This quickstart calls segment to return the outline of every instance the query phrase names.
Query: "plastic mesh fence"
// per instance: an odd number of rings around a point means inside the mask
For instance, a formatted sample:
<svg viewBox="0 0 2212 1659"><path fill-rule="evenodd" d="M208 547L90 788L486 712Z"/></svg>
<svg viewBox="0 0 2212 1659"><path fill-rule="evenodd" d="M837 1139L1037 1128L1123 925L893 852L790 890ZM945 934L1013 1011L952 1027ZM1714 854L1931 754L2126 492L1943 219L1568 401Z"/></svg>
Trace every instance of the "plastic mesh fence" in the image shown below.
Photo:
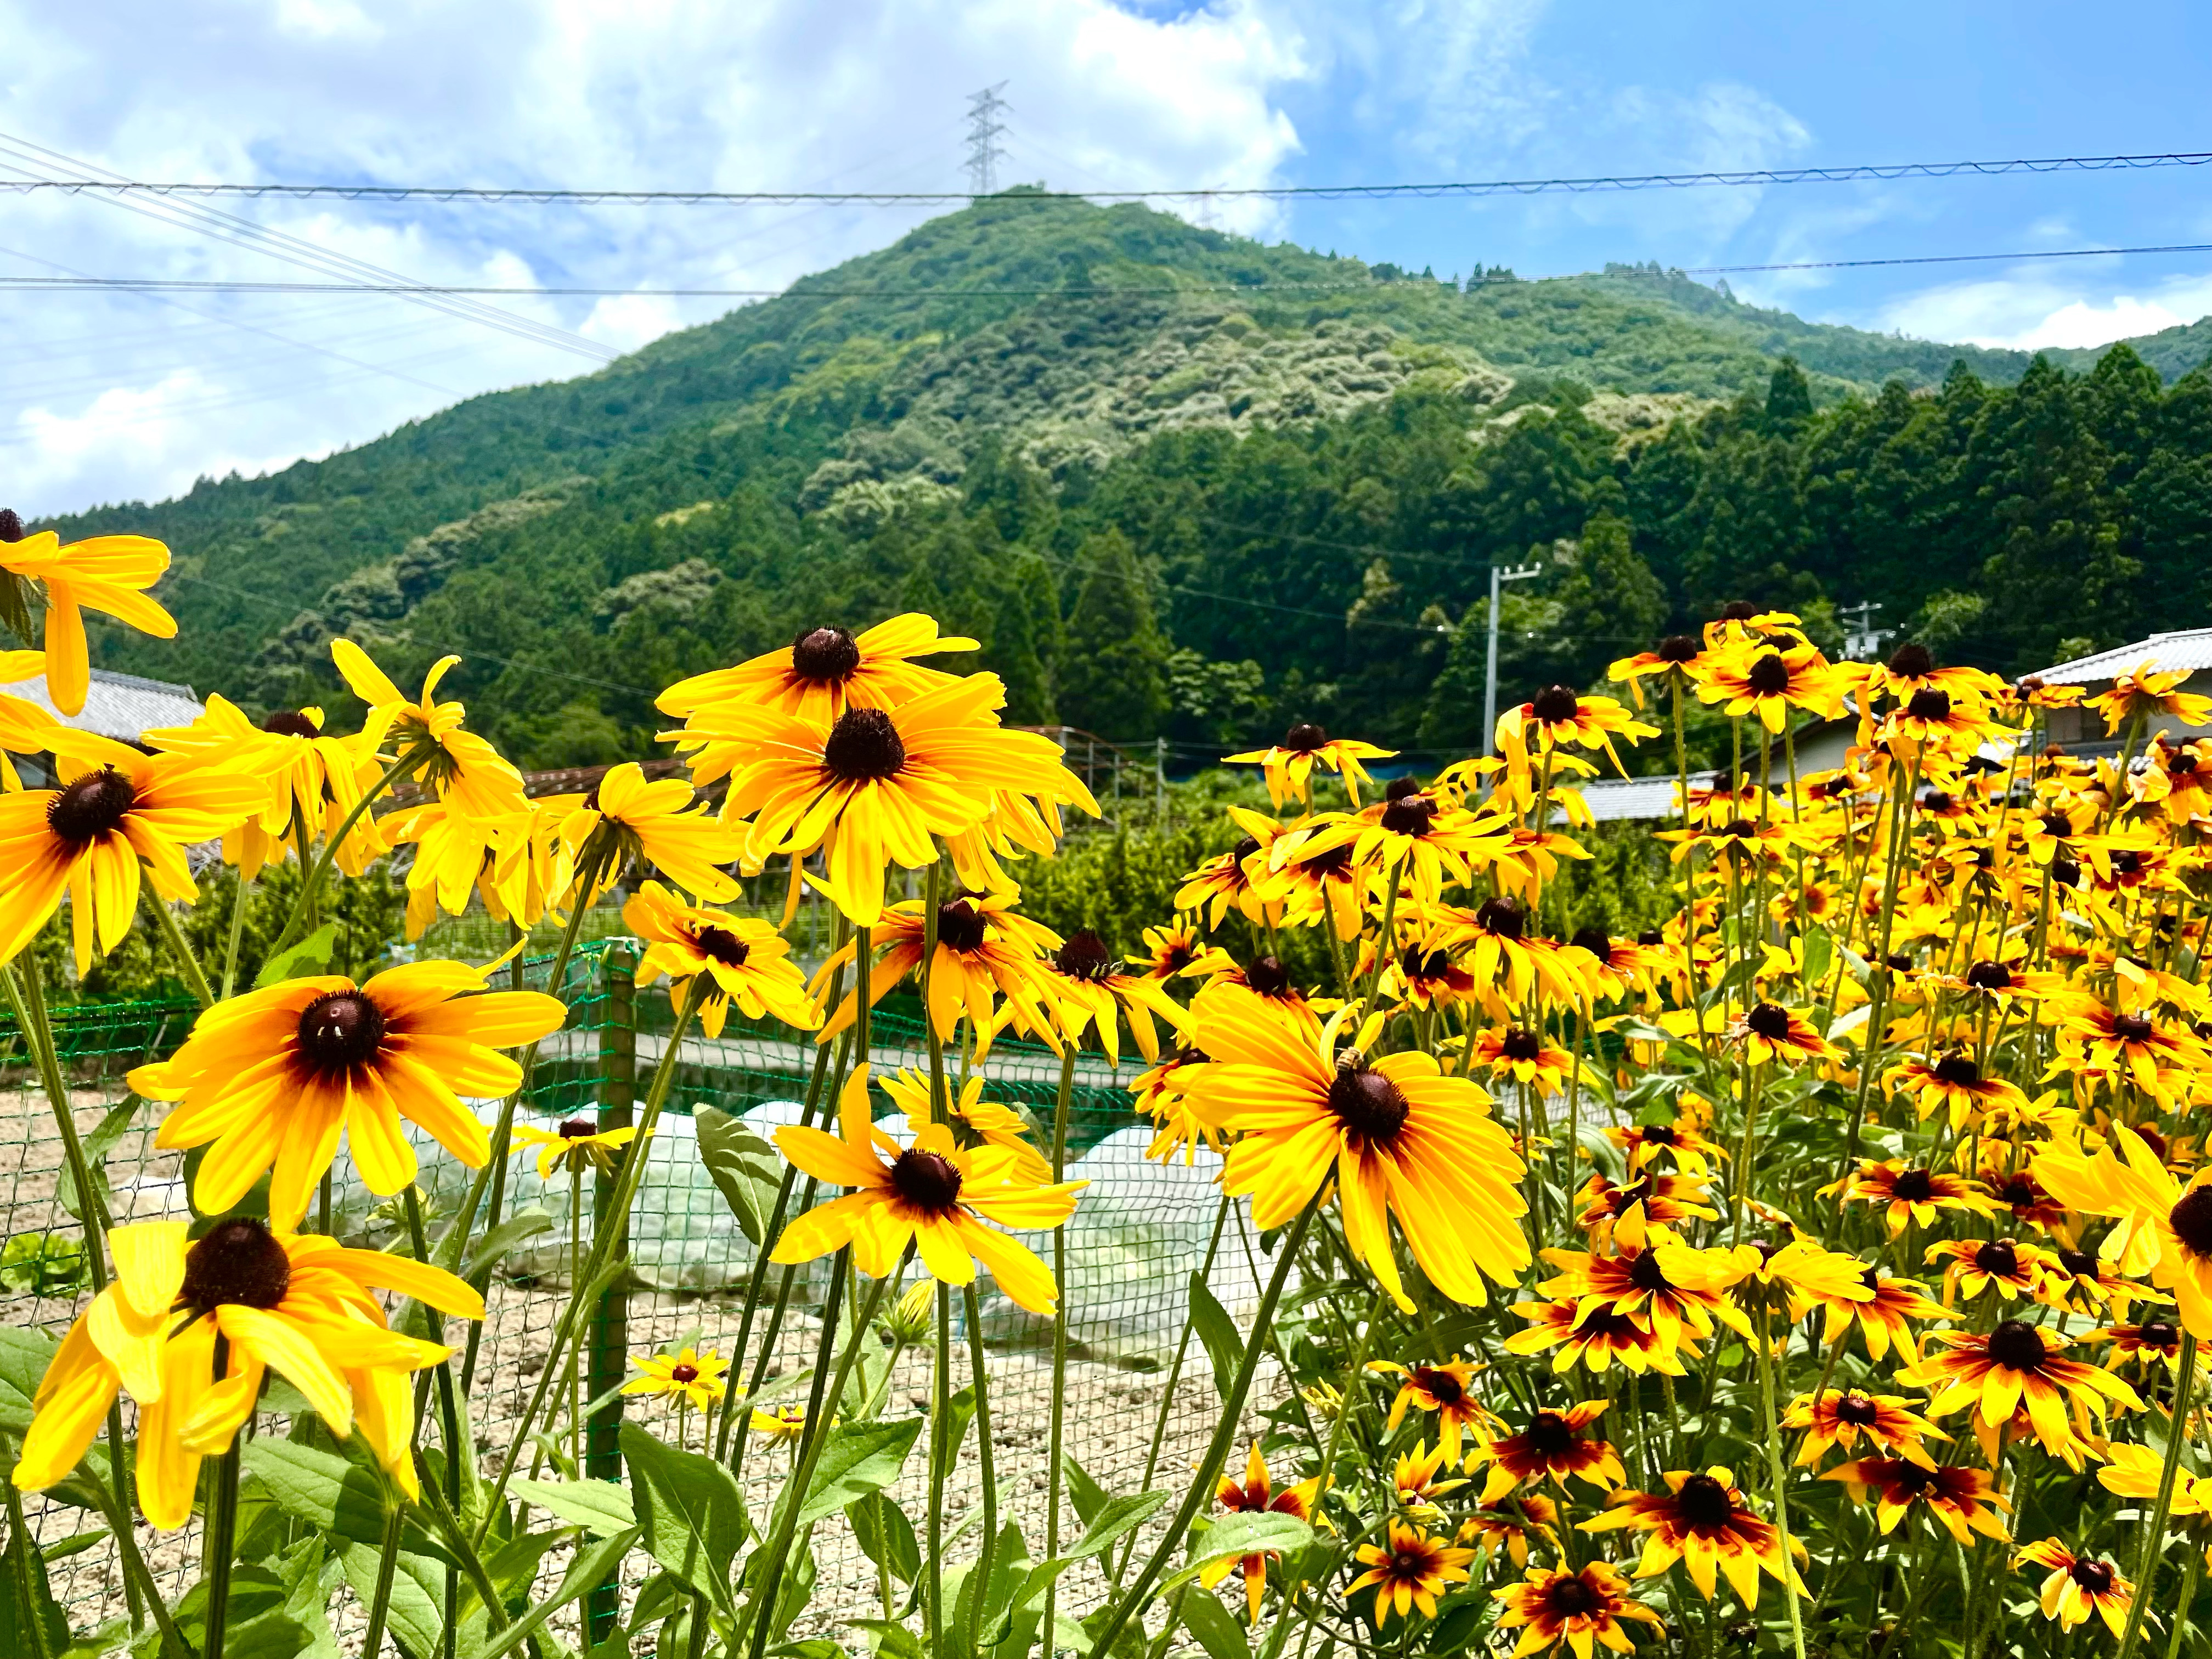
<svg viewBox="0 0 2212 1659"><path fill-rule="evenodd" d="M1072 1352L1065 1406L1066 1450L1109 1490L1131 1492L1141 1483L1168 1364L1182 1328L1188 1278L1213 1252L1208 1285L1233 1315L1248 1313L1267 1266L1237 1218L1218 1234L1217 1162L1146 1164L1150 1125L1133 1114L1125 1085L1143 1060L1079 1054L1071 1097L1067 1176L1090 1182L1069 1230L1062 1294ZM718 1038L687 1037L629 1224L635 1279L599 1311L578 1389L591 1399L621 1380L628 1356L683 1340L731 1353L754 1267L754 1253L697 1155L695 1113L711 1106L764 1136L797 1120L817 1051L811 1034L732 1020ZM118 1222L186 1214L184 1160L152 1145L161 1109L131 1098L123 1074L181 1042L197 1011L185 1002L83 1006L55 1012L79 1134L105 1170ZM496 1470L542 1371L569 1286L572 1180L539 1180L532 1157L516 1156L504 1177L504 1213L543 1212L546 1226L508 1255L488 1290L488 1316L462 1364L474 1431L488 1470ZM519 1121L550 1126L581 1115L617 1123L643 1096L674 1020L665 986L634 985L635 945L611 939L580 949L559 991L571 1009L568 1027L546 1041ZM4 1245L0 1245L0 1317L60 1333L84 1303L82 1228L57 1198L64 1161L59 1135L10 1022L0 1021L0 1168L7 1176ZM1050 1326L1006 1302L985 1277L978 1285L1002 1513L1040 1557L1051 1383ZM836 1516L812 1534L815 1605L796 1633L833 1633L839 1618L881 1614L878 1574ZM991 1054L985 1095L1030 1110L1048 1145L1061 1060L1043 1047L1000 1042ZM1218 1410L1202 1354L1185 1361L1154 1482L1185 1479ZM826 1262L795 1272L769 1375L792 1380L814 1363L829 1277ZM55 1589L80 1628L124 1611L112 1542L98 1541L54 1569ZM329 1183L329 1226L350 1244L384 1247L403 1226L397 1207L369 1194L343 1154ZM434 1235L462 1202L471 1173L419 1133L415 1136L428 1225ZM869 1058L877 1076L927 1066L918 1021L879 1011L872 1021ZM927 1345L907 1349L884 1382L887 1416L926 1410L933 1358ZM140 1530L141 1543L173 1595L198 1574L198 1538ZM749 1506L763 1515L789 1454L756 1440L744 1469ZM981 1495L974 1433L948 1491L948 1529L968 1517ZM69 1539L93 1524L84 1511L47 1499L32 1506L42 1542ZM918 1448L896 1496L921 1528L925 1458ZM593 1419L592 1473L615 1474L613 1416ZM954 1388L969 1379L968 1324L954 1299ZM752 1342L758 1353L785 1271L771 1267ZM629 1413L666 1437L675 1428L659 1404L628 1401ZM1103 1587L1095 1575L1067 1583L1062 1605L1091 1605ZM546 990L550 958L525 963L522 982ZM596 1183L585 1181L580 1227L588 1249ZM641 1556L623 1575L633 1589L648 1570ZM1061 1519L1063 1543L1082 1529L1071 1510ZM1025 1237L1049 1262L1050 1235ZM528 1474L541 1455L525 1448L519 1471Z"/></svg>

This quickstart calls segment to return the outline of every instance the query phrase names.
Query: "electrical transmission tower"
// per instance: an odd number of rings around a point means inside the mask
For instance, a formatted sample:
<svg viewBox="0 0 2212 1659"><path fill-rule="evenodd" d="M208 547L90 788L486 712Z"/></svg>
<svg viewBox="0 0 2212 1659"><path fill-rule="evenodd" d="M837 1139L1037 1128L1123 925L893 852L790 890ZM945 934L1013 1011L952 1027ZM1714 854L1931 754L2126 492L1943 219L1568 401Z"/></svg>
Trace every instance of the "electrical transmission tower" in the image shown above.
<svg viewBox="0 0 2212 1659"><path fill-rule="evenodd" d="M996 141L1007 129L998 118L1011 107L997 94L1007 82L1003 81L969 96L967 169L969 176L971 196L980 198L996 193L996 165L1006 155Z"/></svg>

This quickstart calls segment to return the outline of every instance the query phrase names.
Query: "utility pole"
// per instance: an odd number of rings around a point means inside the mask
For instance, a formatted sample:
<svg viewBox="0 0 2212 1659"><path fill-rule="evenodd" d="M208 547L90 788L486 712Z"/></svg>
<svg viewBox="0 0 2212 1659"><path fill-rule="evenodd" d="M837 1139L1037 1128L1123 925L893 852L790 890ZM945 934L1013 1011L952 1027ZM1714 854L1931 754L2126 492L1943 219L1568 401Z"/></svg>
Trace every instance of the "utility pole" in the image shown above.
<svg viewBox="0 0 2212 1659"><path fill-rule="evenodd" d="M1871 622L1871 615L1885 609L1879 602L1863 601L1855 606L1838 607L1838 616L1854 623L1844 643L1844 654L1846 659L1858 659L1870 657L1878 651L1890 630L1875 628Z"/></svg>
<svg viewBox="0 0 2212 1659"><path fill-rule="evenodd" d="M1007 131L998 117L1011 107L997 94L1009 82L1003 81L969 96L967 169L969 176L971 196L980 200L996 192L995 164L1006 155L995 141Z"/></svg>
<svg viewBox="0 0 2212 1659"><path fill-rule="evenodd" d="M1496 740L1500 596L1502 583L1532 579L1543 574L1545 567L1539 565L1508 568L1493 565L1490 570L1490 580L1484 722L1482 739L1486 754Z"/></svg>

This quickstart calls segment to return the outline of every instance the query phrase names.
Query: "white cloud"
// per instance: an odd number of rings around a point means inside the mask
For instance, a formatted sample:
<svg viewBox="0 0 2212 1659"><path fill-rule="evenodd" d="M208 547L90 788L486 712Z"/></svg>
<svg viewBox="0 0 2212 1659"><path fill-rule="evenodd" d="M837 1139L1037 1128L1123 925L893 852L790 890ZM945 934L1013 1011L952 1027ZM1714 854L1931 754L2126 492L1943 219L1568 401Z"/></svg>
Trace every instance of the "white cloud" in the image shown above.
<svg viewBox="0 0 2212 1659"><path fill-rule="evenodd" d="M2172 276L2143 293L2116 292L2117 258L2102 269L2023 267L2005 275L1927 289L1893 302L1881 313L1878 325L1919 337L2025 349L2096 346L2154 332L2212 313L2212 275Z"/></svg>
<svg viewBox="0 0 2212 1659"><path fill-rule="evenodd" d="M1299 146L1280 94L1315 74L1302 23L1271 0L1234 0L1152 16L1101 0L763 0L742 7L698 0L209 0L182 7L143 0L70 9L0 0L5 131L135 178L747 187L830 185L891 190L962 189L965 93L1004 79L1015 110L1004 178L1128 186L1270 183ZM587 370L598 361L390 299L202 295L165 304L140 295L0 295L0 336L38 349L36 386L0 386L0 450L11 505L34 514L184 489L198 474L328 451L480 390ZM489 285L771 287L885 243L939 208L507 208L262 202L204 204L422 281ZM142 212L59 195L9 198L0 274L82 273L257 281L326 278L175 222L179 209L146 203ZM725 311L729 303L623 295L600 300L500 299L486 304L618 350ZM1216 210L1213 222L1255 233L1278 228L1272 206L1241 203Z"/></svg>

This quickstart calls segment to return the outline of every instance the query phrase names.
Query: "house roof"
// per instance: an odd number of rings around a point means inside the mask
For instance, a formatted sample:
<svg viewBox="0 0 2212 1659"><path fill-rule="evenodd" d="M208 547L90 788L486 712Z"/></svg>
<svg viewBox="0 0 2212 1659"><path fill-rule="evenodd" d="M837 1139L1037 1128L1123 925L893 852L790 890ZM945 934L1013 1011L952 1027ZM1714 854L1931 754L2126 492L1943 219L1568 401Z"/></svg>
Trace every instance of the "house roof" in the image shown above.
<svg viewBox="0 0 2212 1659"><path fill-rule="evenodd" d="M137 742L148 729L188 725L205 712L191 687L99 668L92 668L83 709L76 715L63 714L52 702L43 674L0 688L44 709L68 726L125 742Z"/></svg>
<svg viewBox="0 0 2212 1659"><path fill-rule="evenodd" d="M2114 679L2148 661L2155 672L2192 672L2212 669L2212 628L2155 634L2145 640L2063 663L2039 671L2041 679L2056 684L2086 684Z"/></svg>
<svg viewBox="0 0 2212 1659"><path fill-rule="evenodd" d="M1597 822L1664 819L1674 814L1675 775L1668 774L1658 776L1623 779L1595 778L1577 786Z"/></svg>

